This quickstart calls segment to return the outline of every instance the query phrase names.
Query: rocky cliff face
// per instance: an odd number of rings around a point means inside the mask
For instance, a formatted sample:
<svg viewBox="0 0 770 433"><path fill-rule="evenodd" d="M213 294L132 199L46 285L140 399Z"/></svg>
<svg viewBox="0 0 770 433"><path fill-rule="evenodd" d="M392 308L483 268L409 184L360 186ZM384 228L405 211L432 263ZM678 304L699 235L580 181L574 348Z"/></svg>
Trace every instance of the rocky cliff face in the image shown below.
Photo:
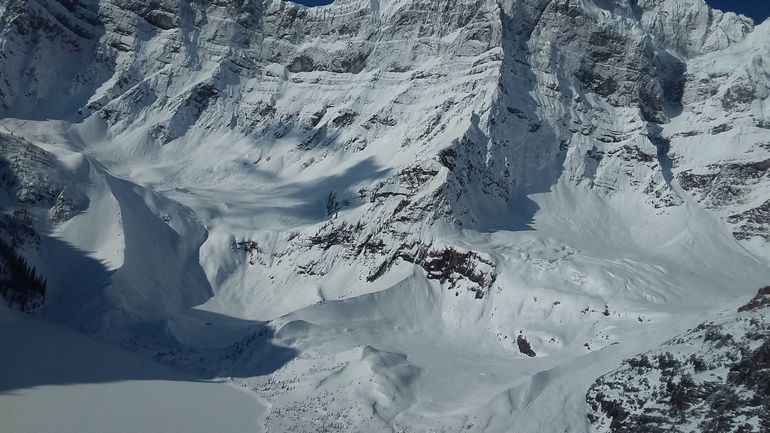
<svg viewBox="0 0 770 433"><path fill-rule="evenodd" d="M473 2L391 1L339 1L329 7L309 9L282 1L244 2L11 2L4 7L2 104L7 117L68 119L122 144L94 150L123 165L174 166L159 182L165 188L220 181L191 160L226 131L229 139L250 142L221 154L215 170L227 169L247 183L248 169L285 179L347 165L350 169L326 190L309 190L317 207L333 195L339 209L357 209L340 219L331 218L300 234L283 234L282 247L297 268L323 275L333 263L299 262L291 251L342 249L349 258L366 255L361 275L371 280L400 257L425 255L432 243L415 229L437 221L461 228L522 227L531 216L526 196L546 192L560 182L595 190L599 195L634 194L661 213L693 197L724 220L737 238L761 247L766 244L767 134L764 104L768 85L762 52L765 30L755 31L751 20L709 9L702 2L544 1L498 3L478 0ZM732 58L715 68L716 59Z"/></svg>
<svg viewBox="0 0 770 433"><path fill-rule="evenodd" d="M371 357L406 365L407 335L384 351L358 349L374 343L361 336L335 345L345 348L340 360L305 342L340 340L348 327L319 319L326 331L298 322L338 312L313 305L362 297L380 302L379 292L397 293L408 301L428 287L424 328L447 330L514 359L561 359L546 379L525 367L534 388L564 375L558 369L630 335L654 316L670 333L690 324L687 318L748 294L723 287L754 287L767 281L770 200L769 24L711 9L701 0L343 0L314 9L279 0L231 1L13 0L0 5L0 126L16 135L0 135L4 155L25 147L35 151L14 158L13 172L30 178L24 192L9 184L8 217L34 209L28 231L65 240L61 254L96 267L80 274L57 258L37 263L54 287L47 315L74 323L86 316L89 330L131 326L121 334L137 347L162 353L164 344L185 353L194 344L189 328L205 334L209 322L177 317L190 307L207 301L205 309L250 320L271 321L272 330L332 372L337 362L373 365L398 401L386 422L422 423L429 413L461 413L457 407L419 406L420 399L393 384L394 376ZM541 395L511 378L503 390L494 382L484 393L487 407L462 410L469 417L489 416L488 430L503 430L513 417L534 428L545 413L533 414ZM402 326L401 305L385 312L358 315ZM265 425L282 426L300 396L281 396L286 413ZM298 363L289 373L316 379L316 367ZM579 402L570 406L556 424L581 411ZM409 375L408 388L433 375ZM188 360L165 354L162 359L187 365ZM369 425L360 420L348 426L366 430ZM46 256L31 246L28 256Z"/></svg>
<svg viewBox="0 0 770 433"><path fill-rule="evenodd" d="M765 287L747 304L739 308L738 314L728 314L716 320L702 324L651 352L626 360L621 368L599 379L589 390L587 397L591 410L589 417L600 432L680 432L691 431L714 432L761 432L770 429L770 412L767 399L770 383L768 364L770 353L770 330L766 317L770 299L770 288Z"/></svg>

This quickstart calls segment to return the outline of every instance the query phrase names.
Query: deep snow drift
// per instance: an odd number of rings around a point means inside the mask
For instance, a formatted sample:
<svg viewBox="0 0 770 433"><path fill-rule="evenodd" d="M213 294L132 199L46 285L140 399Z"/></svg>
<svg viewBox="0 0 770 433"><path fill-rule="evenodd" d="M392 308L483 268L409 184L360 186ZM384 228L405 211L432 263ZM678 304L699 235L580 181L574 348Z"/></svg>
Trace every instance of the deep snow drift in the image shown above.
<svg viewBox="0 0 770 433"><path fill-rule="evenodd" d="M129 349L200 378L224 378L248 390L239 408L261 399L253 415L266 431L592 432L586 393L597 377L720 312L737 308L770 280L770 62L770 24L709 9L702 0L523 0L517 1L337 0L333 5L309 9L285 1L18 1L0 4L0 165L2 185L0 235L48 280L48 292L40 316ZM128 383L76 385L86 396L101 392L138 393L146 377ZM161 392L193 394L216 385L163 384ZM29 391L42 399L53 398L46 386Z"/></svg>

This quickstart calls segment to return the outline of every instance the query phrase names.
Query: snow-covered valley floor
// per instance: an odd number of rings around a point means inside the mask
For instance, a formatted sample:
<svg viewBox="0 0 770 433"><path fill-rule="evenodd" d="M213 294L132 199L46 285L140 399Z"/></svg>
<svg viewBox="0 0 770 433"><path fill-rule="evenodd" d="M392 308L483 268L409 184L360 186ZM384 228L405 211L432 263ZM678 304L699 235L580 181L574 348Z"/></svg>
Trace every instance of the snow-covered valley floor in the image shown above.
<svg viewBox="0 0 770 433"><path fill-rule="evenodd" d="M2 309L0 313L0 346L4 347L0 362L0 429L5 433L148 433L152 432L229 433L259 432L266 408L254 394L226 382L200 380L132 353L40 319Z"/></svg>

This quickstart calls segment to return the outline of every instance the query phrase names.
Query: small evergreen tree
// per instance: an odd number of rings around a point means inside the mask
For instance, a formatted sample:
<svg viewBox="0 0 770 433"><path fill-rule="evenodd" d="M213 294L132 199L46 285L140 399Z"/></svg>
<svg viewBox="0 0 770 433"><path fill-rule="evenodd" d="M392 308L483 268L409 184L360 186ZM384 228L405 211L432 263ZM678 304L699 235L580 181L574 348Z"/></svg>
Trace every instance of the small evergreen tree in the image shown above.
<svg viewBox="0 0 770 433"><path fill-rule="evenodd" d="M45 300L46 288L46 281L36 273L35 269L7 243L0 239L0 270L2 274L0 278L0 293L10 308L18 308L22 311L32 312L42 307Z"/></svg>

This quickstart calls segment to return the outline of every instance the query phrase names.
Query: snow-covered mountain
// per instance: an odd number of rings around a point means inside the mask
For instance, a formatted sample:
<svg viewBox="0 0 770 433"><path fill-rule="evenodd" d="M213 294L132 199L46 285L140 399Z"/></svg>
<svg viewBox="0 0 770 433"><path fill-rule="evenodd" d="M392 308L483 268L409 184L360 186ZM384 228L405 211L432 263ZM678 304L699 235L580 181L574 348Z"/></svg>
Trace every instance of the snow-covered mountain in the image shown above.
<svg viewBox="0 0 770 433"><path fill-rule="evenodd" d="M710 9L702 0L338 0L329 6L308 8L285 1L8 0L0 4L0 159L3 187L1 237L48 281L41 315L208 377L227 377L258 394L269 406L262 421L266 431L565 431L591 431L585 392L598 376L720 311L739 306L770 278L770 24Z"/></svg>

